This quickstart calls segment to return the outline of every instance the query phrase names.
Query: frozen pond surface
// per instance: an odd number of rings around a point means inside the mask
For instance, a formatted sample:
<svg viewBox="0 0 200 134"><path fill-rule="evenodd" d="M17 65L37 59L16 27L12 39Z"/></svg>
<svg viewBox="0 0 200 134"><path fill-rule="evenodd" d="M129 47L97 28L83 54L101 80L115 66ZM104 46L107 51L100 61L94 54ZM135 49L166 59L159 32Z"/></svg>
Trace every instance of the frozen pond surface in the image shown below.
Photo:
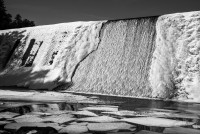
<svg viewBox="0 0 200 134"><path fill-rule="evenodd" d="M74 133L115 134L113 133L120 134L157 134L161 133L172 134L200 134L200 104L196 103L191 103L167 101L121 97L98 95L89 95L77 93L72 94L49 92L19 92L8 90L6 95L3 90L0 99L0 133L10 134L14 133L25 134L41 134L68 133L72 134Z"/></svg>

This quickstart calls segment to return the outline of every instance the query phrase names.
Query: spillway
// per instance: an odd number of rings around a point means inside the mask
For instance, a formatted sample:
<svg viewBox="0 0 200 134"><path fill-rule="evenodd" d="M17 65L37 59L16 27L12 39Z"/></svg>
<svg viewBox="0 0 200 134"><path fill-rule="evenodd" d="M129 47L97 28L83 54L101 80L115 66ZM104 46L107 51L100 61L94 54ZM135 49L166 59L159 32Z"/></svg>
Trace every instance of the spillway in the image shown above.
<svg viewBox="0 0 200 134"><path fill-rule="evenodd" d="M155 28L157 17L153 17L149 18L144 18L129 20L111 21L106 23L102 29L101 36L101 41L99 45L97 50L88 56L79 66L73 78L74 85L71 89L75 91L94 92L99 93L120 95L133 96L151 96L151 91L148 80L149 74L150 65L155 46L155 37L156 33Z"/></svg>
<svg viewBox="0 0 200 134"><path fill-rule="evenodd" d="M157 17L149 17L130 19L103 21L77 22L66 23L17 29L5 30L0 31L0 86L13 86L26 87L32 89L64 90L77 92L94 93L139 97L158 98L170 98L184 100L200 101L199 95L200 93L200 59L199 43L200 39L200 12L179 13L159 16Z"/></svg>

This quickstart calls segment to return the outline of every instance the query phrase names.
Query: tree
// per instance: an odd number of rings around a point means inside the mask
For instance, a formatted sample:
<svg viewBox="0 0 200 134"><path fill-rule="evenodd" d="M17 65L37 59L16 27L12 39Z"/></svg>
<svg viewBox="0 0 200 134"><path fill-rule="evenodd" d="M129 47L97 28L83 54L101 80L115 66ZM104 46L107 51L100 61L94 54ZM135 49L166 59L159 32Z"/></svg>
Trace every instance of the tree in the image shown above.
<svg viewBox="0 0 200 134"><path fill-rule="evenodd" d="M11 14L6 13L7 9L6 11L5 5L3 0L0 0L0 29L4 30L2 29L8 29L12 21L12 17Z"/></svg>
<svg viewBox="0 0 200 134"><path fill-rule="evenodd" d="M35 26L35 25L34 21L29 21L28 19L24 19L22 22L22 24L24 27Z"/></svg>
<svg viewBox="0 0 200 134"><path fill-rule="evenodd" d="M17 14L14 20L11 25L13 25L10 27L15 28L22 28L23 26L22 25L22 21L23 23L21 15Z"/></svg>
<svg viewBox="0 0 200 134"><path fill-rule="evenodd" d="M3 0L0 0L0 30L8 29L12 28L16 28L29 27L35 26L35 25L34 21L30 21L27 19L23 19L20 14L17 14L14 19L13 21L12 18L11 14L7 13L7 11Z"/></svg>
<svg viewBox="0 0 200 134"><path fill-rule="evenodd" d="M11 23L11 27L13 28L17 28L28 27L35 26L35 25L34 21L29 21L28 19L24 19L20 16L22 15L17 14L15 17L14 21Z"/></svg>

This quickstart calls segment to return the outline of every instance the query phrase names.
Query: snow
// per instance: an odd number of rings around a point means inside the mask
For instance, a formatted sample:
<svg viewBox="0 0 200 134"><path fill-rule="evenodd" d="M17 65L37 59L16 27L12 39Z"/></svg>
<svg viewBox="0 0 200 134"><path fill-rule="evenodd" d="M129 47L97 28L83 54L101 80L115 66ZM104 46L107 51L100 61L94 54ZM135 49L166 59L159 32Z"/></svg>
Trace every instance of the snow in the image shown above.
<svg viewBox="0 0 200 134"><path fill-rule="evenodd" d="M177 97L177 99L184 100L188 99L194 101L200 101L200 96L199 98L200 90L200 32L200 11L194 12L171 14L162 16L158 19L156 27L157 32L156 41L156 47L155 51L153 55L153 59L150 72L150 79L151 86L153 90L153 97L169 98L173 97Z"/></svg>
<svg viewBox="0 0 200 134"><path fill-rule="evenodd" d="M138 124L146 126L162 127L171 127L186 126L190 126L194 124L194 122L190 122L177 120L167 119L163 118L149 117L140 117L136 118L124 118L120 120L125 121L131 123Z"/></svg>
<svg viewBox="0 0 200 134"><path fill-rule="evenodd" d="M3 41L1 41L0 50L2 53L0 57L0 68L1 72L0 79L0 86L10 86L14 85L28 87L32 89L52 89L59 85L60 83L71 82L71 78L76 67L85 57L97 48L99 41L99 36L102 24L106 21L92 21L90 22L80 22L66 23L54 25L41 26L32 28L15 29L11 30L1 31L0 34ZM21 39L19 45L14 52L11 57L5 68L5 60L8 56L10 51L17 39ZM30 46L34 39L33 46L28 54L28 58L24 55ZM22 65L23 60L26 60L24 65ZM31 58L32 60L31 66L27 64L31 62Z"/></svg>

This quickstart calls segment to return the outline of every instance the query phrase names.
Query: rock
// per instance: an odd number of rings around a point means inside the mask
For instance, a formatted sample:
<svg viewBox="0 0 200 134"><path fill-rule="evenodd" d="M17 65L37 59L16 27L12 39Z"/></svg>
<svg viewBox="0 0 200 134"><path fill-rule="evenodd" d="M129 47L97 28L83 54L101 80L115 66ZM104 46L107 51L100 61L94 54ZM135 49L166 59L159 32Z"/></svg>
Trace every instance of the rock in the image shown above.
<svg viewBox="0 0 200 134"><path fill-rule="evenodd" d="M124 111L120 111L106 112L102 112L100 113L113 115L122 116L137 116L138 114L137 113L133 111L123 110Z"/></svg>
<svg viewBox="0 0 200 134"><path fill-rule="evenodd" d="M88 132L88 128L86 126L76 125L69 125L65 127L60 130L59 133L63 133L74 134L81 134L87 132Z"/></svg>
<svg viewBox="0 0 200 134"><path fill-rule="evenodd" d="M190 119L198 119L200 118L196 115L192 114L176 113L170 113L158 112L154 112L149 114L151 116L158 117L171 118L175 118Z"/></svg>
<svg viewBox="0 0 200 134"><path fill-rule="evenodd" d="M52 111L59 111L59 105L57 104L52 104L46 103L48 104L38 105L31 105L32 111L35 112L44 112L48 113Z"/></svg>
<svg viewBox="0 0 200 134"><path fill-rule="evenodd" d="M119 106L113 105L106 104L108 105L104 104L106 105L95 105L95 107L108 107L115 108L119 108ZM88 106L92 106L94 105L90 105Z"/></svg>
<svg viewBox="0 0 200 134"><path fill-rule="evenodd" d="M28 102L32 102L30 103L14 103L9 107L13 107L24 106L26 104L30 104L31 105L36 104L34 108L33 106L34 112L41 112L36 108L40 108L41 107L37 105L40 104L48 102L48 103L51 102L55 103L58 102L73 103L77 103L79 99L80 100L86 98L79 95L74 95L67 93L52 92L48 91L42 92L32 91L26 90L26 91L4 90L0 89L1 95L0 93L0 98L1 100L14 101L18 100L19 101L24 102L22 101ZM46 112L50 112L53 110L48 111L49 108L48 107ZM0 74L0 78L1 80L1 76Z"/></svg>
<svg viewBox="0 0 200 134"><path fill-rule="evenodd" d="M69 115L73 113L75 111L63 110L61 111L52 111L48 113L52 113L50 114L54 115L67 114Z"/></svg>
<svg viewBox="0 0 200 134"><path fill-rule="evenodd" d="M48 116L53 115L51 113L41 112L29 112L31 113L27 113L27 115L33 115L44 116Z"/></svg>
<svg viewBox="0 0 200 134"><path fill-rule="evenodd" d="M144 130L142 130L136 133L134 134L162 134L160 133L155 132Z"/></svg>
<svg viewBox="0 0 200 134"><path fill-rule="evenodd" d="M77 125L82 126L86 126L90 123L86 122L79 122L81 123L76 122L72 122L72 123L69 124L72 125Z"/></svg>
<svg viewBox="0 0 200 134"><path fill-rule="evenodd" d="M92 96L88 98L92 99L99 99L99 97L97 96Z"/></svg>
<svg viewBox="0 0 200 134"><path fill-rule="evenodd" d="M84 110L85 111L78 111L71 114L76 115L89 116L94 116L94 117L98 116L98 115L92 112Z"/></svg>
<svg viewBox="0 0 200 134"><path fill-rule="evenodd" d="M43 122L43 119L39 117L36 117L32 116L34 117L30 117L26 118L28 117L15 119L15 122L19 123L22 122Z"/></svg>
<svg viewBox="0 0 200 134"><path fill-rule="evenodd" d="M0 130L0 134L12 134L9 132L4 130Z"/></svg>
<svg viewBox="0 0 200 134"><path fill-rule="evenodd" d="M73 113L74 111L63 110L61 111L56 111L42 112L32 112L25 114L27 115L31 115L40 116L44 116L57 115L64 114L68 114L68 115ZM73 118L73 115L72 116Z"/></svg>
<svg viewBox="0 0 200 134"><path fill-rule="evenodd" d="M35 115L28 114L24 115L21 115L14 118L13 117L14 120L28 118L32 118L39 117L39 115Z"/></svg>
<svg viewBox="0 0 200 134"><path fill-rule="evenodd" d="M19 123L22 122L43 122L43 119L38 116L40 115L35 115L25 114L27 115L18 116L12 119L9 120L14 120L14 121Z"/></svg>
<svg viewBox="0 0 200 134"><path fill-rule="evenodd" d="M56 134L57 132L58 131L51 127L22 127L15 133L18 134Z"/></svg>
<svg viewBox="0 0 200 134"><path fill-rule="evenodd" d="M200 134L200 130L197 130L189 128L177 127L173 127L171 128L165 128L165 131L164 129L163 133L168 134Z"/></svg>
<svg viewBox="0 0 200 134"><path fill-rule="evenodd" d="M0 121L0 126L3 125L11 123L10 121Z"/></svg>
<svg viewBox="0 0 200 134"><path fill-rule="evenodd" d="M196 129L200 129L200 125L193 125L192 127Z"/></svg>
<svg viewBox="0 0 200 134"><path fill-rule="evenodd" d="M62 114L60 115L56 115L48 116L43 118L43 122L49 122L62 123L60 124L70 122L75 120L75 118L73 118L73 115L66 114Z"/></svg>
<svg viewBox="0 0 200 134"><path fill-rule="evenodd" d="M133 125L132 125L125 123L89 123L87 126L90 131L97 132L104 132L116 130L124 130L128 131L126 130L132 131L130 130L135 130L135 126Z"/></svg>
<svg viewBox="0 0 200 134"><path fill-rule="evenodd" d="M87 107L83 108L83 110L96 111L118 111L118 107L114 107L104 106L94 106L92 107Z"/></svg>
<svg viewBox="0 0 200 134"><path fill-rule="evenodd" d="M173 113L177 113L180 111L176 110L165 109L155 108L137 108L134 110L139 111L153 111L162 112Z"/></svg>
<svg viewBox="0 0 200 134"><path fill-rule="evenodd" d="M4 118L9 119L19 115L18 113L8 112L0 112L0 118Z"/></svg>
<svg viewBox="0 0 200 134"><path fill-rule="evenodd" d="M199 119L199 117L198 116L194 114L180 113L173 113L165 112L151 111L148 111L144 112L140 112L140 116L145 116L156 117L171 118L176 118L191 119Z"/></svg>
<svg viewBox="0 0 200 134"><path fill-rule="evenodd" d="M136 134L133 132L107 132L109 133L105 133L108 134Z"/></svg>
<svg viewBox="0 0 200 134"><path fill-rule="evenodd" d="M87 99L79 100L76 102L83 104L101 104L103 102L101 101L96 99L92 99L88 98Z"/></svg>
<svg viewBox="0 0 200 134"><path fill-rule="evenodd" d="M183 108L179 108L179 109L188 113L189 113L200 116L200 110L191 109Z"/></svg>
<svg viewBox="0 0 200 134"><path fill-rule="evenodd" d="M125 121L127 122L141 125L148 126L163 127L170 127L185 126L190 126L194 124L193 122L182 121L176 120L166 119L162 118L150 117L141 117L137 118L125 118L120 120Z"/></svg>
<svg viewBox="0 0 200 134"><path fill-rule="evenodd" d="M13 131L17 131L19 128L24 127L40 127L44 128L45 127L49 127L53 128L57 130L59 130L63 127L61 127L56 123L34 123L28 122L24 122L22 123L10 123L5 125L4 128L4 129Z"/></svg>
<svg viewBox="0 0 200 134"><path fill-rule="evenodd" d="M89 117L77 119L77 121L88 122L118 122L121 120L112 117L106 116L99 116L97 117Z"/></svg>

